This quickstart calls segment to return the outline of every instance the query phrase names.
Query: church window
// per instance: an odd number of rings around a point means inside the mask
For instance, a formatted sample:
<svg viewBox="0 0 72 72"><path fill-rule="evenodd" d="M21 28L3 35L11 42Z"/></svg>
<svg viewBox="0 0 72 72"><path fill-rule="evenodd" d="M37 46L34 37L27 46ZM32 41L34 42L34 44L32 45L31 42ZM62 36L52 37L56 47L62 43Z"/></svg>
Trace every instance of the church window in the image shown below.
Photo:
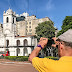
<svg viewBox="0 0 72 72"><path fill-rule="evenodd" d="M28 23L31 24L31 22Z"/></svg>
<svg viewBox="0 0 72 72"><path fill-rule="evenodd" d="M24 41L24 46L27 46L28 44L28 42L26 38Z"/></svg>
<svg viewBox="0 0 72 72"><path fill-rule="evenodd" d="M9 18L7 16L6 22L8 23L9 22Z"/></svg>
<svg viewBox="0 0 72 72"><path fill-rule="evenodd" d="M20 44L20 40L17 40L17 46L21 45Z"/></svg>
<svg viewBox="0 0 72 72"><path fill-rule="evenodd" d="M31 26L28 27L31 28Z"/></svg>
<svg viewBox="0 0 72 72"><path fill-rule="evenodd" d="M19 48L15 49L17 50L17 57L19 53L20 55L20 49Z"/></svg>
<svg viewBox="0 0 72 72"><path fill-rule="evenodd" d="M8 45L6 45L8 48L9 44L9 40L6 40L6 44Z"/></svg>
<svg viewBox="0 0 72 72"><path fill-rule="evenodd" d="M14 17L13 19L13 24L14 22Z"/></svg>
<svg viewBox="0 0 72 72"><path fill-rule="evenodd" d="M28 51L26 47L24 47L24 56L28 55Z"/></svg>

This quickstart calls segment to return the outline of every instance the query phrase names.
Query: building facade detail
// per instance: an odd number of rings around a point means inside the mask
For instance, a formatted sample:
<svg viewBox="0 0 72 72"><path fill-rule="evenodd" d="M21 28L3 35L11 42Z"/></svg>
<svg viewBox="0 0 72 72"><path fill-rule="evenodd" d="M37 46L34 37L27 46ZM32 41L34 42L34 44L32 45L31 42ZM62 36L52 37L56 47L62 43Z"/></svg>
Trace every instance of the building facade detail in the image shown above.
<svg viewBox="0 0 72 72"><path fill-rule="evenodd" d="M4 10L3 17L3 24L0 24L0 51L9 51L11 57L12 56L28 56L37 45L37 39L35 37L36 33L34 32L36 31L35 28L36 26L37 28L38 24L46 21L50 21L51 20L47 17L39 19L38 18L37 19L35 15L29 16L30 15L26 12L27 13L23 12L25 13L19 15L12 11L13 10L9 8L6 12ZM50 48L50 52L52 55L51 51L52 52Z"/></svg>
<svg viewBox="0 0 72 72"><path fill-rule="evenodd" d="M26 24L25 26L23 25L27 23L22 23L22 21L20 21L21 23L21 25L17 26L16 22L17 24L17 19L18 21L20 17L16 16L15 12L11 11L13 10L9 8L6 12L4 10L3 17L3 24L0 24L0 51L4 51L2 52L7 51L9 51L11 57L12 56L27 56L31 53L34 48L36 44L35 45L36 40L37 39L33 37L36 35L26 35L25 30L26 32L26 26L25 28ZM21 16L21 17L25 18L27 16L27 12L25 17ZM20 30L19 26L20 27L22 28L21 31ZM18 32L22 32L22 33L18 34ZM25 13L24 14L25 16ZM23 35L22 34L23 32Z"/></svg>

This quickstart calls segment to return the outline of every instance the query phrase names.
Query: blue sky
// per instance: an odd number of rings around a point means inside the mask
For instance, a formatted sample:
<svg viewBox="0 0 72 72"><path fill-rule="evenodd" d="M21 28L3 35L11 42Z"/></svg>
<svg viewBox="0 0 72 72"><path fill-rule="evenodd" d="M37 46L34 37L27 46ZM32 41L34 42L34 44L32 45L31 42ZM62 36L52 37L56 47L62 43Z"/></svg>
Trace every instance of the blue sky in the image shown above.
<svg viewBox="0 0 72 72"><path fill-rule="evenodd" d="M36 15L37 18L41 18L48 17L54 22L54 26L56 26L60 31L61 29L63 19L64 21L65 16L72 16L72 0L0 0L0 21L2 24L3 20L3 12L7 10L9 7L18 14L22 14L24 12L28 12L30 16L31 15Z"/></svg>

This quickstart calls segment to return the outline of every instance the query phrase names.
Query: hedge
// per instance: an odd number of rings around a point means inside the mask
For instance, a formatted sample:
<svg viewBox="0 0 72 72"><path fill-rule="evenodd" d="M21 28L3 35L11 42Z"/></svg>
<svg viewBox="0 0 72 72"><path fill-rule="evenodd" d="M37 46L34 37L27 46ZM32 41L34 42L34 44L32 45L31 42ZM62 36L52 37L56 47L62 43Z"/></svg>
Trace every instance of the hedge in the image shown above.
<svg viewBox="0 0 72 72"><path fill-rule="evenodd" d="M60 60L58 59L60 58L56 57L55 57L48 56L44 58L47 58L55 60Z"/></svg>
<svg viewBox="0 0 72 72"><path fill-rule="evenodd" d="M28 61L28 56L6 56L5 59L8 59L14 61ZM46 58L47 58L55 60L60 60L56 57L46 56L48 57L43 57Z"/></svg>
<svg viewBox="0 0 72 72"><path fill-rule="evenodd" d="M28 57L26 56L6 56L5 59L7 59L15 61L28 61Z"/></svg>

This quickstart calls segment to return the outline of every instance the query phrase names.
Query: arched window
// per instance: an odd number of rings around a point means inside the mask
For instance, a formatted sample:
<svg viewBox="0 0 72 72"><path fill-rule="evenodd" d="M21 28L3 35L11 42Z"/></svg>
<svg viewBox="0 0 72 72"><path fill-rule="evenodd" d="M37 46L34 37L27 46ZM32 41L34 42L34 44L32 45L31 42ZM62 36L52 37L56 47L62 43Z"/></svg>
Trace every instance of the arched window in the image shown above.
<svg viewBox="0 0 72 72"><path fill-rule="evenodd" d="M24 41L24 46L27 46L28 44L28 42L26 38Z"/></svg>
<svg viewBox="0 0 72 72"><path fill-rule="evenodd" d="M7 16L6 22L8 23L9 22L9 18Z"/></svg>
<svg viewBox="0 0 72 72"><path fill-rule="evenodd" d="M21 45L20 44L20 40L17 40L17 46Z"/></svg>
<svg viewBox="0 0 72 72"><path fill-rule="evenodd" d="M24 51L24 56L28 56L28 50L25 46Z"/></svg>
<svg viewBox="0 0 72 72"><path fill-rule="evenodd" d="M19 53L20 55L20 49L18 48L16 49L17 53L17 57Z"/></svg>
<svg viewBox="0 0 72 72"><path fill-rule="evenodd" d="M13 19L13 24L14 22L14 17Z"/></svg>
<svg viewBox="0 0 72 72"><path fill-rule="evenodd" d="M6 45L8 48L9 42L9 40L6 40Z"/></svg>

